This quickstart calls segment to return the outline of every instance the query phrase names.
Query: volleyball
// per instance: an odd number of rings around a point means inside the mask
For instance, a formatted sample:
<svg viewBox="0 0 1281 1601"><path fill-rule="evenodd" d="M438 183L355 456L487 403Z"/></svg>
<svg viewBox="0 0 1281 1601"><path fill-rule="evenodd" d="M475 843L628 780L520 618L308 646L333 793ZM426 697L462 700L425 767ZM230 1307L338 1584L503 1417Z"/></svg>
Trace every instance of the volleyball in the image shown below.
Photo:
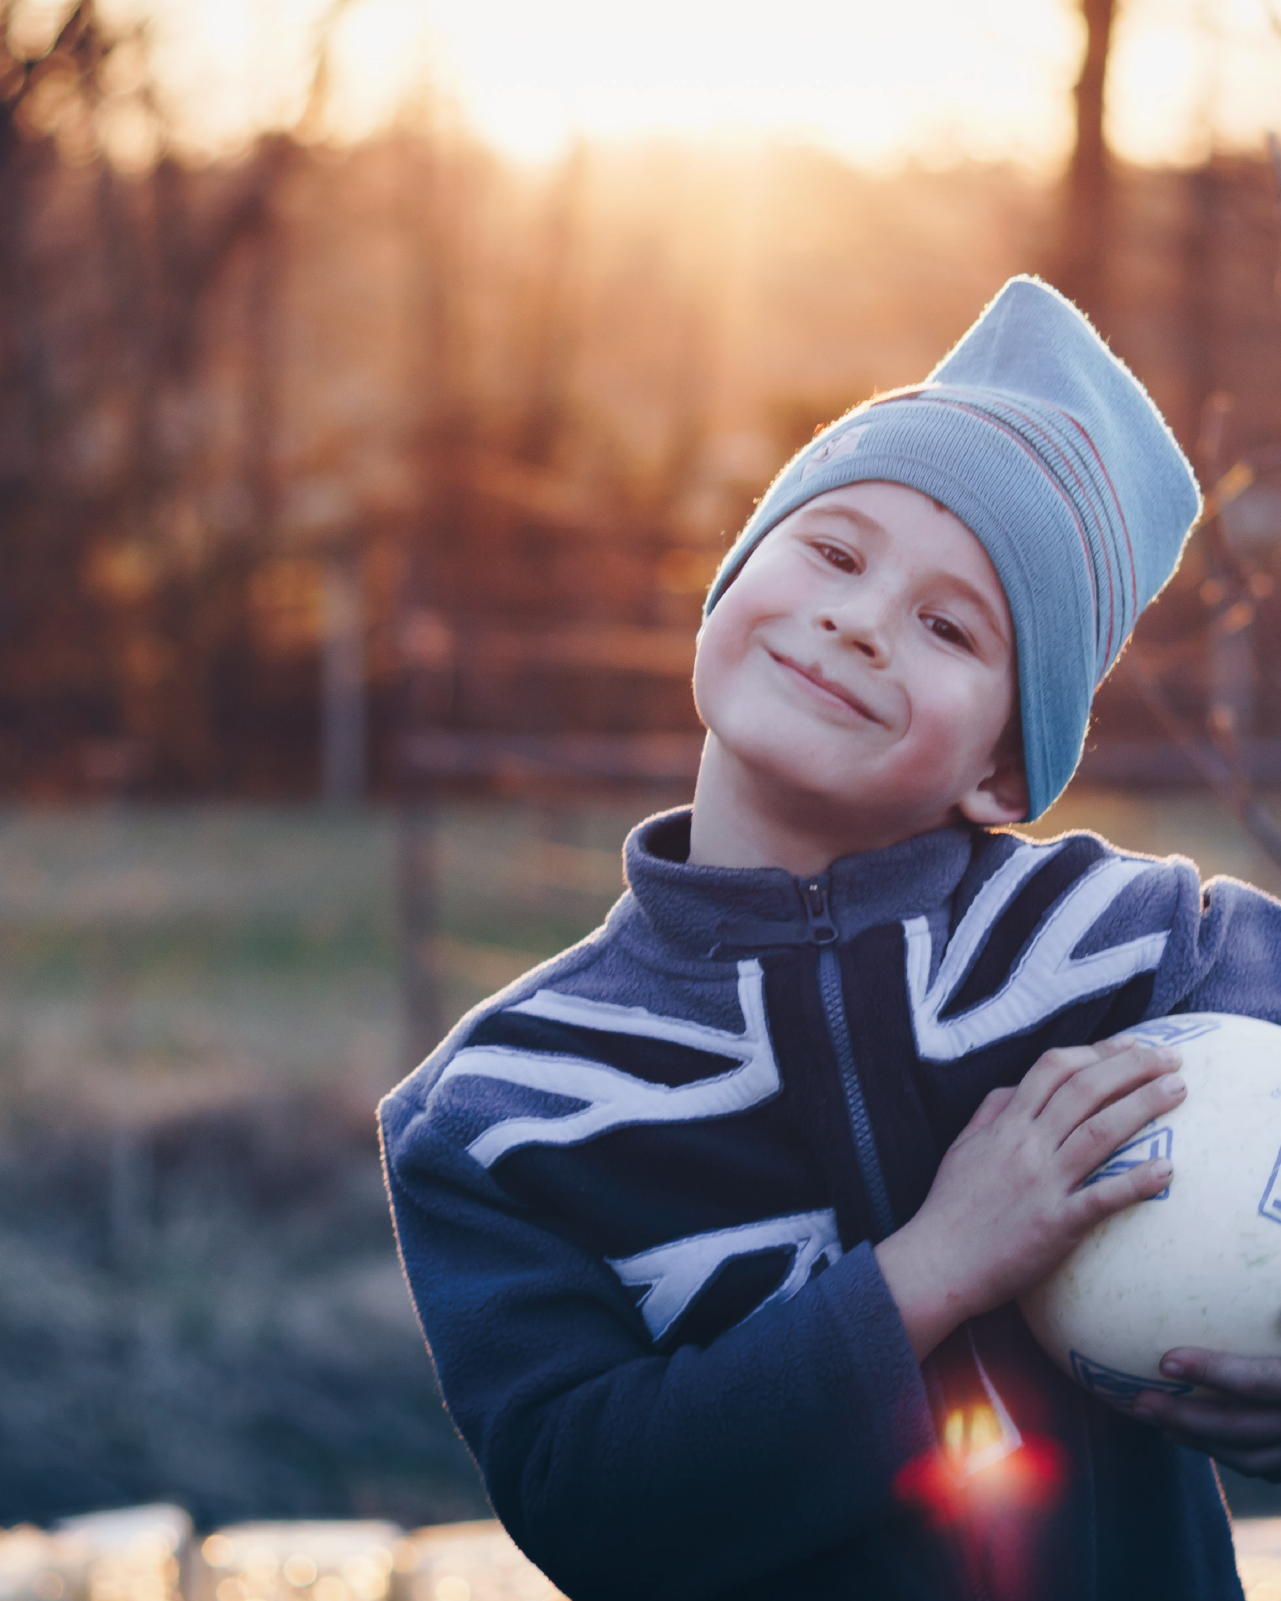
<svg viewBox="0 0 1281 1601"><path fill-rule="evenodd" d="M1207 1013L1165 1017L1126 1031L1144 1043L1178 1048L1188 1092L1182 1104L1147 1125L1085 1181L1089 1184L1158 1156L1170 1159L1174 1171L1167 1189L1110 1217L1088 1234L1050 1276L1018 1301L1032 1333L1053 1360L1083 1388L1109 1403L1127 1402L1143 1389L1179 1394L1193 1393L1194 1386L1162 1376L1159 1360L1173 1346L1194 1345L1241 1355L1281 1355L1281 1027L1247 1017Z"/></svg>

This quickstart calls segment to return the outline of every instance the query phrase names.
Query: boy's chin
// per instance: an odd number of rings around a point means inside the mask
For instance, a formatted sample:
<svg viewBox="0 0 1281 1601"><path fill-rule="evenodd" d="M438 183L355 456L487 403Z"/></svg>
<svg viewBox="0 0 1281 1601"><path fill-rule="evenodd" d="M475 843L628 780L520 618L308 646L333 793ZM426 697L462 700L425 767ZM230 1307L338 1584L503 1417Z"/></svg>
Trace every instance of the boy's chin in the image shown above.
<svg viewBox="0 0 1281 1601"><path fill-rule="evenodd" d="M761 773L767 773L782 787L817 797L854 793L871 779L877 781L884 768L887 741L869 732L840 730L836 739L832 728L820 720L812 721L783 713L769 716L764 708L713 731L725 750L737 760Z"/></svg>
<svg viewBox="0 0 1281 1601"><path fill-rule="evenodd" d="M777 809L778 820L814 832L886 845L927 832L959 819L958 809L943 802L935 804L917 794L887 793L883 787L867 784L867 771L857 774L844 771L824 774L800 773L791 767L770 768L765 801Z"/></svg>
<svg viewBox="0 0 1281 1601"><path fill-rule="evenodd" d="M783 737L762 737L763 718L755 717L742 729L729 724L711 731L723 754L750 780L739 796L761 813L761 820L827 840L851 840L848 852L893 843L965 821L955 796L940 781L939 763L921 756L913 763L899 760L905 753L886 748L884 739L848 741L839 761L832 759L831 741L822 728L814 732L793 725Z"/></svg>

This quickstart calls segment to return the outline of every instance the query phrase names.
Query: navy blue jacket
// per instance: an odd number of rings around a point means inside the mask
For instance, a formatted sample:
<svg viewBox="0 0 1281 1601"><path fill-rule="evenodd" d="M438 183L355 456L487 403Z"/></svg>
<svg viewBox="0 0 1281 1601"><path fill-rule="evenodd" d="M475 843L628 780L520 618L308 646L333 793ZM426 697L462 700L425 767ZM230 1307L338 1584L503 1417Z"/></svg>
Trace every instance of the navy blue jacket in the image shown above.
<svg viewBox="0 0 1281 1601"><path fill-rule="evenodd" d="M1066 1601L1240 1597L1228 1524L1210 1459L1170 1444L1070 1383L1048 1362L1011 1306L967 1324L919 1366L870 1248L919 1209L943 1154L991 1088L1014 1083L1048 1047L1095 1040L1172 1011L1219 1010L1281 1020L1281 904L1230 879L1202 886L1192 863L1124 855L1088 833L1036 845L1005 834L949 829L838 863L816 878L688 866L689 815L684 810L647 821L627 840L625 892L600 930L477 1008L381 1106L387 1173L404 1267L451 1414L481 1467L493 1506L518 1543L574 1601L1011 1598ZM929 1499L940 1437L977 1402L987 1410L983 1456L1008 1474L978 1473L960 1503Z"/></svg>

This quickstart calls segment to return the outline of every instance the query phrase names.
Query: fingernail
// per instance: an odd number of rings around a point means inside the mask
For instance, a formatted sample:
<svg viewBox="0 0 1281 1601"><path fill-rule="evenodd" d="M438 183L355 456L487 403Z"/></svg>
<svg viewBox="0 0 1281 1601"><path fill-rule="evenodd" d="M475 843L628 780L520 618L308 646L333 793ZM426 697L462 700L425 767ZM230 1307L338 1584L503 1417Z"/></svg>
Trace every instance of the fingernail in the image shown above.
<svg viewBox="0 0 1281 1601"><path fill-rule="evenodd" d="M1179 1066L1182 1062L1181 1052L1175 1048L1169 1047L1158 1047L1155 1051L1156 1059L1162 1063L1167 1063L1173 1066Z"/></svg>
<svg viewBox="0 0 1281 1601"><path fill-rule="evenodd" d="M1164 1092L1172 1098L1180 1096L1186 1092L1186 1081L1176 1073L1171 1073L1164 1076L1161 1082Z"/></svg>
<svg viewBox="0 0 1281 1601"><path fill-rule="evenodd" d="M1151 1410L1147 1405L1140 1403L1136 1403L1133 1408L1132 1415L1137 1421L1148 1422L1152 1421L1154 1415Z"/></svg>
<svg viewBox="0 0 1281 1601"><path fill-rule="evenodd" d="M1174 1358L1166 1357L1160 1363L1161 1371L1169 1377L1178 1378L1184 1375L1184 1365Z"/></svg>
<svg viewBox="0 0 1281 1601"><path fill-rule="evenodd" d="M1172 1175L1172 1163L1166 1159L1157 1159L1152 1164L1151 1171L1154 1177L1161 1181L1167 1181Z"/></svg>

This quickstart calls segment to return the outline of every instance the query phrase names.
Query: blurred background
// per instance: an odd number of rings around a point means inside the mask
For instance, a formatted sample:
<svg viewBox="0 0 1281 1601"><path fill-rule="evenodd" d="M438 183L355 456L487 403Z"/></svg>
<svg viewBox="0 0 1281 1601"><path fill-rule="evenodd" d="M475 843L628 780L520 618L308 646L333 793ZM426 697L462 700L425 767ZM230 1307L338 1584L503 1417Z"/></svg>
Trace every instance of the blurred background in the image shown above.
<svg viewBox="0 0 1281 1601"><path fill-rule="evenodd" d="M1078 299L1152 391L1213 494L1188 558L1105 689L1081 777L1038 832L1079 825L1281 889L1272 789L1281 779L1281 186L1281 6L1267 0L797 0L654 0L642 10L577 0L0 0L0 1524L168 1498L205 1526L247 1517L365 1517L418 1525L484 1513L476 1476L444 1417L394 1257L377 1164L372 1107L470 1004L595 925L620 889L619 843L639 816L689 796L700 742L688 685L700 600L720 554L775 470L817 427L877 390L921 378L1011 272L1041 271ZM1232 1485L1239 1507L1264 1510L1269 1492Z"/></svg>

